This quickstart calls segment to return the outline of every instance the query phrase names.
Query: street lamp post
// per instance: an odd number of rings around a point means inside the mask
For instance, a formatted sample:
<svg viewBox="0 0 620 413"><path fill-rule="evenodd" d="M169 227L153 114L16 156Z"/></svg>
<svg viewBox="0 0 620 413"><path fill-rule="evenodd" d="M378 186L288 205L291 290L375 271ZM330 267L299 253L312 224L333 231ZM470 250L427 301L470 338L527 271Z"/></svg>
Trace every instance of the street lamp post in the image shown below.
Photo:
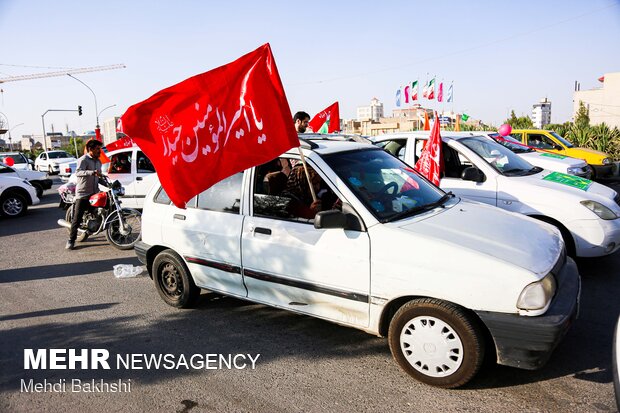
<svg viewBox="0 0 620 413"><path fill-rule="evenodd" d="M8 117L2 112L0 112L0 115L2 115L6 121L7 127L6 125L6 130L5 130L1 133L5 133L10 129ZM2 129L1 126L0 129Z"/></svg>
<svg viewBox="0 0 620 413"><path fill-rule="evenodd" d="M8 136L9 142L9 150L12 151L12 142L11 131L20 126L24 125L24 123L19 123L21 124L16 125L10 129L9 129L8 133L9 137Z"/></svg>
<svg viewBox="0 0 620 413"><path fill-rule="evenodd" d="M99 114L97 106L97 100L96 95L92 89L86 84L82 81L74 76L68 73L66 75L74 79L82 84L89 89L92 94L93 94L95 105L96 122L96 126L95 131L97 140L101 141L101 137L99 121Z"/></svg>

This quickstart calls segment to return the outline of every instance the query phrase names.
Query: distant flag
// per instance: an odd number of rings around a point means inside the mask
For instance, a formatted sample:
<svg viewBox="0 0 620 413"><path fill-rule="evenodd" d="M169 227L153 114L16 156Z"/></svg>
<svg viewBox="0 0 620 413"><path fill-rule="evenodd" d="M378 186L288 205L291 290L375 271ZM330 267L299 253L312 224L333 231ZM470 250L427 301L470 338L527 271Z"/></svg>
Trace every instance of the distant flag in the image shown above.
<svg viewBox="0 0 620 413"><path fill-rule="evenodd" d="M439 187L441 174L443 167L443 161L441 152L442 142L440 134L440 124L437 113L435 111L435 120L432 131L418 161L415 165L415 169L419 171L424 176L434 184Z"/></svg>
<svg viewBox="0 0 620 413"><path fill-rule="evenodd" d="M411 94L411 101L419 100L418 99L418 80L417 80L413 82L412 81Z"/></svg>
<svg viewBox="0 0 620 413"><path fill-rule="evenodd" d="M427 95L428 100L433 100L435 97L435 78L432 78L429 83L428 92L428 97Z"/></svg>
<svg viewBox="0 0 620 413"><path fill-rule="evenodd" d="M309 125L315 133L330 133L340 131L339 105L337 101L327 108L320 112L315 115L309 123Z"/></svg>
<svg viewBox="0 0 620 413"><path fill-rule="evenodd" d="M428 82L426 82L423 88L423 98L427 98L428 96L429 89L429 85Z"/></svg>
<svg viewBox="0 0 620 413"><path fill-rule="evenodd" d="M462 121L466 122L469 118L470 116L464 113L461 116Z"/></svg>
<svg viewBox="0 0 620 413"><path fill-rule="evenodd" d="M453 83L451 83L448 89L447 93L447 97L446 101L448 102L452 102L453 100Z"/></svg>
<svg viewBox="0 0 620 413"><path fill-rule="evenodd" d="M428 113L425 109L424 116L424 130L430 130L430 122L428 114Z"/></svg>
<svg viewBox="0 0 620 413"><path fill-rule="evenodd" d="M441 82L439 83L437 99L438 102L442 102L443 100L443 82Z"/></svg>
<svg viewBox="0 0 620 413"><path fill-rule="evenodd" d="M399 107L401 106L401 91L399 88L396 93L396 106Z"/></svg>
<svg viewBox="0 0 620 413"><path fill-rule="evenodd" d="M409 85L406 85L404 89L404 93L405 103L409 103Z"/></svg>

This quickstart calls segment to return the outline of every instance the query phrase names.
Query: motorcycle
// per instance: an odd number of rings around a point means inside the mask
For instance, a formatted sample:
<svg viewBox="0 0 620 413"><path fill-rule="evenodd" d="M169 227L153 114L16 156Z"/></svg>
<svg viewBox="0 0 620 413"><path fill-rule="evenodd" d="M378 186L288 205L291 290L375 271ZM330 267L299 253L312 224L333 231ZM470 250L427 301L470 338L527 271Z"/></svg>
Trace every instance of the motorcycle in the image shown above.
<svg viewBox="0 0 620 413"><path fill-rule="evenodd" d="M86 240L89 236L104 232L109 243L116 248L122 250L132 249L141 237L141 213L134 209L122 208L119 196L124 196L124 189L119 181L111 182L103 175L99 180L100 187L105 187L105 189L89 197L90 208L84 213L82 222L78 229L77 241L81 242ZM61 197L61 201L59 207L66 210L65 218L57 221L59 225L66 228L70 231L75 205L75 184L69 183L61 186L58 191Z"/></svg>

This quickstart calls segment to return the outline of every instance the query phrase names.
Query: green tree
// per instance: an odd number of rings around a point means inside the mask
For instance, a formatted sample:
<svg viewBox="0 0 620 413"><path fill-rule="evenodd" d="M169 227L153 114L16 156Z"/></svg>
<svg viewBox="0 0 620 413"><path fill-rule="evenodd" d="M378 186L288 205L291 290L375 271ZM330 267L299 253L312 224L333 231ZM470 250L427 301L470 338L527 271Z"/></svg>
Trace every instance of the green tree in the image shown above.
<svg viewBox="0 0 620 413"><path fill-rule="evenodd" d="M576 115L574 124L578 127L580 128L585 127L590 127L589 109L587 109L582 101L580 101L579 104L579 108Z"/></svg>
<svg viewBox="0 0 620 413"><path fill-rule="evenodd" d="M511 110L511 116L503 122L510 124L513 129L529 129L533 128L533 123L530 117L528 116L516 117L514 110Z"/></svg>

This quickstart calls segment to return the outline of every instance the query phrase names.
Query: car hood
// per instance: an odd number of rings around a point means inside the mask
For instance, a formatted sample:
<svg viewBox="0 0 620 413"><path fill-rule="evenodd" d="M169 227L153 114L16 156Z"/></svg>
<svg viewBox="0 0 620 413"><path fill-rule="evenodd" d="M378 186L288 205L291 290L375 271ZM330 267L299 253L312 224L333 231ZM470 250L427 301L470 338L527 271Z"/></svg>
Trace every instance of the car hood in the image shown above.
<svg viewBox="0 0 620 413"><path fill-rule="evenodd" d="M547 169L558 171L566 172L568 167L585 167L587 163L584 160L561 155L553 153L534 152L524 153L518 155L525 159L532 164Z"/></svg>
<svg viewBox="0 0 620 413"><path fill-rule="evenodd" d="M40 180L47 179L46 173L37 171L25 170L17 170L16 168L16 172L20 178L26 179L30 181L35 180Z"/></svg>
<svg viewBox="0 0 620 413"><path fill-rule="evenodd" d="M571 148L566 148L565 151L561 151L568 156L577 158L582 159L584 158L585 154L587 154L594 158L600 158L597 163L602 163L602 159L610 157L609 155L603 152L587 148L579 147L575 147Z"/></svg>
<svg viewBox="0 0 620 413"><path fill-rule="evenodd" d="M553 267L563 247L563 242L558 231L552 226L522 215L515 214L491 206L470 201L461 200L458 204L426 219L413 222L409 221L393 223L401 229L434 239L442 243L452 244L488 255L533 272L544 275Z"/></svg>

